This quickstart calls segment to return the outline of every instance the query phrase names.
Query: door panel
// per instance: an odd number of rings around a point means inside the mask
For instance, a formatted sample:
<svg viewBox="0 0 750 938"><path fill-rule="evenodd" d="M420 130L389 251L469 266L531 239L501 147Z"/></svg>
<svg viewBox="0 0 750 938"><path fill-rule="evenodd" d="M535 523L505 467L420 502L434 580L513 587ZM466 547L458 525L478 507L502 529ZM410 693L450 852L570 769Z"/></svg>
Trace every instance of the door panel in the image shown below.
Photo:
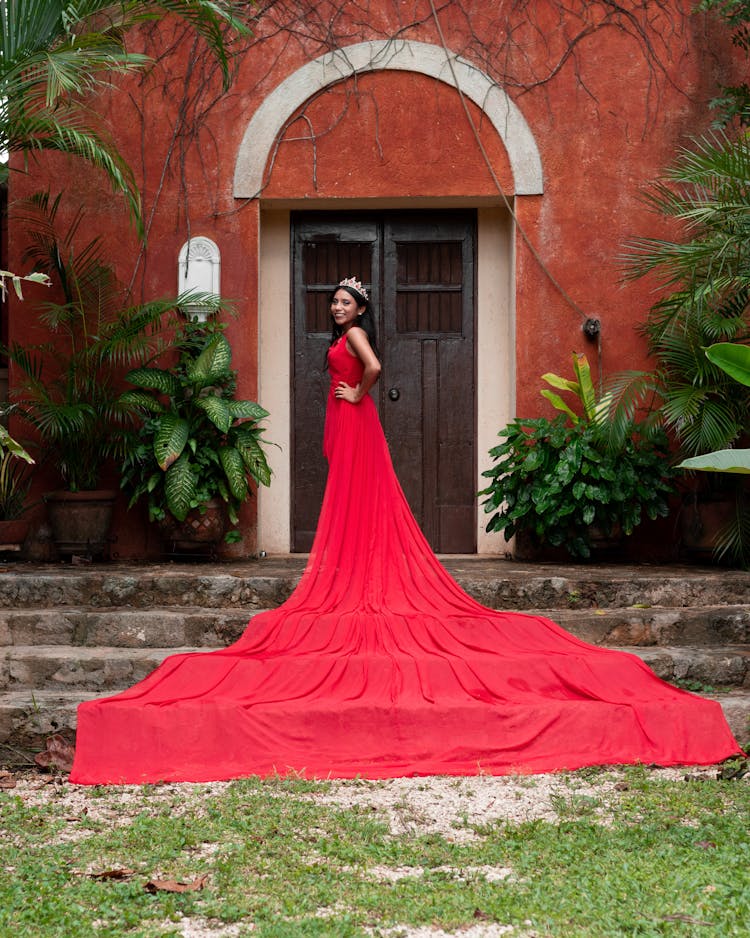
<svg viewBox="0 0 750 938"><path fill-rule="evenodd" d="M311 547L325 483L326 466L322 454L322 436L328 376L323 367L331 330L327 298L342 276L357 276L368 284L376 313L383 363L381 382L374 392L398 477L413 511L434 550L468 554L476 550L475 534L474 315L475 213L412 212L408 213L306 213L293 216L294 376L292 487L292 550L305 551Z"/></svg>
<svg viewBox="0 0 750 938"><path fill-rule="evenodd" d="M327 468L322 452L323 429L329 381L324 359L330 342L331 328L329 297L342 277L351 275L340 271L351 271L368 283L372 282L374 250L378 236L377 226L372 222L350 221L343 225L338 215L334 221L327 217L305 216L294 223L293 242L293 367L292 550L306 552L310 549L316 528L324 489Z"/></svg>
<svg viewBox="0 0 750 938"><path fill-rule="evenodd" d="M384 320L384 371L388 388L407 389L395 402L386 396L383 405L383 425L391 447L395 467L411 506L433 549L448 553L473 553L476 548L475 519L474 281L475 221L473 213L417 213L385 219L384 228L383 306L386 313Z"/></svg>

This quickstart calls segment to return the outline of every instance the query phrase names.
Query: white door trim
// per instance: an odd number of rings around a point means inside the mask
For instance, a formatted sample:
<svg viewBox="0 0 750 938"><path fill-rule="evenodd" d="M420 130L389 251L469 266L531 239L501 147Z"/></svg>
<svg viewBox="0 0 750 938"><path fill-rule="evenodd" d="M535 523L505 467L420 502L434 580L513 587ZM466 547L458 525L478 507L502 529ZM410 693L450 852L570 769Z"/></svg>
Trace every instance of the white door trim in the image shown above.
<svg viewBox="0 0 750 938"><path fill-rule="evenodd" d="M455 88L457 83L463 95L480 107L500 136L507 151L514 181L514 195L534 195L543 193L543 174L540 154L533 134L520 110L507 94L480 69L467 60L452 54L449 61L442 46L403 40L388 40L377 42L365 42L335 50L307 63L285 79L264 99L247 126L237 155L234 178L234 196L240 200L261 197L268 160L287 119L312 96L325 88L358 74L386 70L412 71L432 77Z"/></svg>
<svg viewBox="0 0 750 938"><path fill-rule="evenodd" d="M259 403L269 411L266 439L276 445L269 448L269 460L273 473L271 487L258 491L258 549L271 554L288 553L291 545L291 374L290 211L261 210L260 225L259 268ZM487 451L498 442L497 433L515 413L515 349L514 226L508 212L500 208L479 208L478 213L477 248L477 385L476 404L477 447L476 490L485 486L480 472L492 465ZM484 532L485 515L480 507L477 513L477 552L483 554L502 554L507 548L502 535ZM378 208L368 201L366 209Z"/></svg>

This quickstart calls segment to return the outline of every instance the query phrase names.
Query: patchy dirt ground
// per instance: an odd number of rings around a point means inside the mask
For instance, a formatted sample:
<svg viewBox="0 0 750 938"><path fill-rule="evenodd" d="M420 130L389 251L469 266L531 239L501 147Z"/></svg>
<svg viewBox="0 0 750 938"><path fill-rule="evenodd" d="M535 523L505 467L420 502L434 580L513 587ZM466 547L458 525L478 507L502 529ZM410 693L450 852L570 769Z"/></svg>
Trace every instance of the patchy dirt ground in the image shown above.
<svg viewBox="0 0 750 938"><path fill-rule="evenodd" d="M598 814L604 823L608 816L607 807L627 785L623 771L613 768L589 777L581 773L519 776L428 777L404 778L376 781L361 780L331 781L324 792L295 794L295 798L308 799L342 807L365 806L384 817L394 835L439 833L449 840L458 842L473 839L471 828L502 819L517 823L539 819L553 821L559 819L562 806L571 799L590 798L603 803ZM100 787L93 798L91 788L69 784L66 776L27 771L0 778L0 787L10 788L32 806L52 801L72 816L85 812L91 820L104 821L114 826L128 822L132 814L144 810L146 789L139 786L112 786L112 797L102 796ZM168 783L148 787L148 804L154 807L173 801L176 793L182 795L180 813L200 815L204 803L212 794L224 791L231 782ZM719 767L685 768L649 769L655 777L667 779L692 778L715 778Z"/></svg>
<svg viewBox="0 0 750 938"><path fill-rule="evenodd" d="M626 771L614 768L591 773L501 777L488 776L403 778L381 781L354 780L330 782L322 792L296 792L294 798L308 799L343 808L365 807L384 819L394 836L437 833L454 842L469 842L476 837L475 828L501 820L519 823L539 819L555 822L577 805L586 804L589 814L607 825L619 797L629 789ZM83 815L114 827L128 824L137 814L169 804L181 814L199 816L212 796L225 790L231 782L165 784L144 789L138 786L118 786L104 792L70 784L66 776L30 770L0 772L0 786L34 806L52 803L73 821ZM377 934L401 938L495 938L512 935L516 938L533 938L534 934L496 923L480 923L450 934L438 928L404 926ZM198 918L185 918L178 926L184 938L234 938L253 929L250 924L230 925ZM654 777L668 779L716 778L720 766L696 768L649 769ZM368 870L368 875L390 880L417 875L420 871L385 867ZM470 872L498 882L512 874L511 869L475 867ZM80 835L73 822L62 836L73 841ZM466 875L468 870L455 870L456 875ZM750 773L741 780L750 784Z"/></svg>

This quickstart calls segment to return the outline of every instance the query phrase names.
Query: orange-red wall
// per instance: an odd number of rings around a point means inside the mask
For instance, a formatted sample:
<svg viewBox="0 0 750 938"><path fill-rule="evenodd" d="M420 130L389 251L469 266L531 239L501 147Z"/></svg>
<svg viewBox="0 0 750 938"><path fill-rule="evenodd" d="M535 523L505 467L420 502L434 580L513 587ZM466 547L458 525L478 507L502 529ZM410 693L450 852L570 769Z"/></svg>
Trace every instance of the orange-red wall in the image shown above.
<svg viewBox="0 0 750 938"><path fill-rule="evenodd" d="M679 146L710 123L707 102L731 75L732 55L727 33L691 11L692 3L629 3L633 18L610 23L611 4L575 3L568 14L554 1L531 5L534 23L523 22L525 4L468 2L440 4L440 22L447 46L499 81L523 113L539 149L544 173L544 194L514 199L519 228L516 249L517 413L533 417L549 407L539 394L542 372L568 373L571 351L586 350L597 373L644 366L644 345L636 330L653 300L652 283L621 283L623 244L630 238L662 230L641 199L642 189L667 166ZM286 7L274 4L255 25L255 37L242 57L232 89L209 109L179 125L185 68L197 69L188 43L158 62L151 75L118 81L99 103L120 148L132 166L142 190L148 238L145 249L138 242L121 198L81 163L57 156L32 160L25 175L17 158L10 190L11 201L39 188L64 189L70 205L84 204L88 213L87 236L101 232L123 283L133 282L136 299L176 293L177 252L190 234L210 236L221 247L223 295L236 299L239 316L229 327L242 396L257 396L259 201L238 202L233 195L234 164L247 124L266 95L295 70L327 50L326 35L342 46L393 36L441 45L429 3L374 2L363 19L359 5L314 5L315 16L283 25ZM312 210L318 200L337 200L449 199L471 205L503 201L458 94L448 84L411 72L381 71L349 78L321 93L290 119L270 158L263 199L303 200ZM128 513L118 505L116 555L142 558L158 552L158 542L138 510ZM513 198L514 181L502 141L477 106L467 108L504 195ZM9 338L25 341L40 337L31 289L24 304L9 304ZM582 336L583 316L602 320L601 352ZM11 224L9 252L10 269L22 269L23 242ZM252 505L245 514L247 536L240 553L254 550ZM206 101L218 94L217 81L201 75ZM174 35L168 30L159 48L166 49Z"/></svg>

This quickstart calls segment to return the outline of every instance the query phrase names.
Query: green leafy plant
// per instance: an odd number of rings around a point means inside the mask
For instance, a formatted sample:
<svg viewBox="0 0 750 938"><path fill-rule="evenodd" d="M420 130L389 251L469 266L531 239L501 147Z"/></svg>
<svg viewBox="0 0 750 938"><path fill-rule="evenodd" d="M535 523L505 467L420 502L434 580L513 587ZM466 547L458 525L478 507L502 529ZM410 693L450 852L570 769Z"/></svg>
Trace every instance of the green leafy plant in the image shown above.
<svg viewBox="0 0 750 938"><path fill-rule="evenodd" d="M750 449L730 448L683 460L677 467L693 470L746 474L750 473ZM734 343L716 343L705 350L706 357L740 384L750 387L750 347Z"/></svg>
<svg viewBox="0 0 750 938"><path fill-rule="evenodd" d="M28 506L27 502L31 485L31 476L26 465L13 453L6 450L0 457L0 521L10 521L18 519L23 515Z"/></svg>
<svg viewBox="0 0 750 938"><path fill-rule="evenodd" d="M139 232L143 233L141 201L132 171L87 102L104 88L109 88L113 74L145 71L153 62L145 55L128 50L128 37L148 23L169 17L183 22L210 50L220 67L224 91L229 87L233 73L232 58L234 39L248 34L245 5L226 0L148 0L114 3L109 0L90 0L75 4L62 0L8 0L0 5L0 152L54 150L82 159L105 173L115 191L123 194ZM7 180L8 165L0 160L0 181Z"/></svg>
<svg viewBox="0 0 750 938"><path fill-rule="evenodd" d="M211 499L219 497L226 503L230 523L238 524L238 508L251 494L251 483L270 485L270 472L261 437L262 429L257 423L269 414L257 402L235 399L236 375L231 368L231 347L220 324L206 325L187 323L183 334L176 337L174 347L181 353L173 368L140 367L128 373L127 380L137 388L126 392L120 397L120 404L141 414L142 424L138 430L130 433L122 466L122 486L131 493L130 506L146 497L150 521L162 521L169 515L182 522L192 509L201 509ZM227 540L238 540L238 532L230 531Z"/></svg>
<svg viewBox="0 0 750 938"><path fill-rule="evenodd" d="M0 423L0 458L4 459L6 455L21 459L30 464L34 464L34 459L22 445L12 437L4 423ZM0 404L0 420L6 421L12 412L17 409L15 404Z"/></svg>
<svg viewBox="0 0 750 938"><path fill-rule="evenodd" d="M19 416L36 429L42 454L58 470L63 487L72 492L98 489L106 459L118 456L133 412L120 402L119 377L124 366L140 361L164 347L160 336L170 319L175 320L179 299L171 298L128 306L111 266L104 259L102 245L98 237L78 247L78 235L85 218L81 210L76 212L68 225L60 225L61 197L39 192L18 208L17 223L26 225L30 245L24 257L52 279L62 301L34 304L50 339L32 345L15 342L4 350L17 373L12 390Z"/></svg>
<svg viewBox="0 0 750 938"><path fill-rule="evenodd" d="M586 357L573 355L575 381L547 373L543 378L555 388L572 392L582 405L583 415L579 415L556 393L545 389L541 393L562 413L552 421L545 418L514 420L498 433L505 441L490 451L496 465L482 474L492 481L479 495L487 495L483 509L490 515L486 531L502 531L507 541L519 531L528 533L537 547L564 547L573 558L587 558L591 556L593 536L597 531L608 537L621 533L629 536L646 516L652 519L669 514L669 499L675 489L666 435L660 430L646 437L635 422L614 446L609 431L606 401L597 398Z"/></svg>
<svg viewBox="0 0 750 938"><path fill-rule="evenodd" d="M746 132L718 131L695 140L689 149L683 150L662 181L655 183L647 197L653 211L681 225L683 237L673 241L648 238L632 240L624 257L628 277L654 276L665 295L652 307L642 328L656 365L652 372L628 372L611 382L612 424L631 421L635 411L645 403L650 409L650 420L674 432L683 457L695 457L735 447L750 434L750 389L738 383L704 351L707 346L750 341L748 314L750 298L750 218L747 181L750 176L750 139ZM745 478L718 472L695 483L694 502L720 494L735 501L734 520L715 541L717 557L745 565L750 554L750 519Z"/></svg>
<svg viewBox="0 0 750 938"><path fill-rule="evenodd" d="M718 532L719 557L729 553L746 567L750 559L747 554L747 546L750 542L750 510L747 505L746 490L739 488L735 500L736 514L725 528ZM677 468L707 472L737 474L743 476L750 474L750 448L727 448L683 460ZM741 385L750 387L750 347L734 343L718 343L705 350L706 357Z"/></svg>

